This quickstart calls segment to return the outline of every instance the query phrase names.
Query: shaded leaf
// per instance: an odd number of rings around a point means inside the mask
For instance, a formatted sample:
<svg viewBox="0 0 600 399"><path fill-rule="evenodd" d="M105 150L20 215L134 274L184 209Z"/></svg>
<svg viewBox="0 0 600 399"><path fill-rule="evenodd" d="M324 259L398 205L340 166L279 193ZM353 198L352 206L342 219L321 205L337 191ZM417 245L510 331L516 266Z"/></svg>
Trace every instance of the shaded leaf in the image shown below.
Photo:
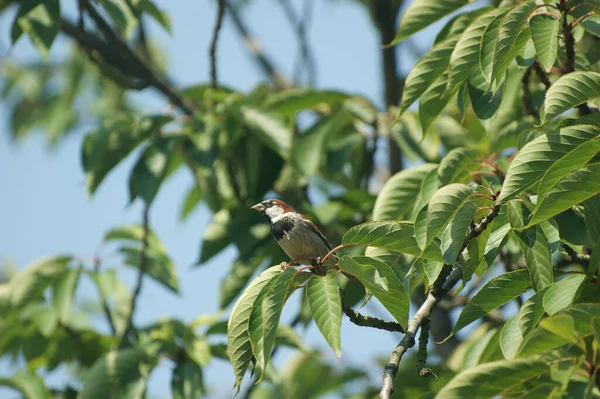
<svg viewBox="0 0 600 399"><path fill-rule="evenodd" d="M514 359L521 343L523 339L522 331L521 330L519 324L518 316L517 315L510 318L504 325L501 331L500 336L500 345L502 352L506 360Z"/></svg>
<svg viewBox="0 0 600 399"><path fill-rule="evenodd" d="M551 259L550 246L545 236L542 228L537 225L522 231L513 230L513 234L523 253L535 292L539 291L549 285L554 281L553 274L553 269Z"/></svg>
<svg viewBox="0 0 600 399"><path fill-rule="evenodd" d="M543 307L546 313L552 316L553 315L571 305L576 294L580 286L585 280L585 275L581 274L572 274L567 276L561 280L550 285L543 298Z"/></svg>
<svg viewBox="0 0 600 399"><path fill-rule="evenodd" d="M426 247L433 241L455 217L460 209L466 205L470 200L473 193L473 189L463 184L456 183L442 187L434 194L429 203L427 218L427 238L425 244Z"/></svg>
<svg viewBox="0 0 600 399"><path fill-rule="evenodd" d="M313 276L307 281L305 290L310 309L316 324L319 330L338 357L341 356L341 345L340 341L341 321L341 302L339 288L333 271L329 271L325 276Z"/></svg>
<svg viewBox="0 0 600 399"><path fill-rule="evenodd" d="M82 269L81 267L76 269L67 271L54 286L53 306L58 318L63 325L69 325L72 311L74 296Z"/></svg>
<svg viewBox="0 0 600 399"><path fill-rule="evenodd" d="M20 2L19 9L11 30L11 39L14 44L24 32L27 34L38 51L44 60L47 60L49 51L60 29L61 22L60 15L60 5L59 0L27 0Z"/></svg>
<svg viewBox="0 0 600 399"><path fill-rule="evenodd" d="M272 112L267 112L257 109L249 107L244 107L241 109L245 122L254 127L253 132L259 140L278 154L284 159L288 159L291 146L292 136L292 132L279 115Z"/></svg>
<svg viewBox="0 0 600 399"><path fill-rule="evenodd" d="M477 157L477 153L473 150L468 148L461 147L453 149L447 153L441 161L438 170L438 177L441 187L452 183L468 184L472 179L471 172L478 170L480 166L479 162L476 161Z"/></svg>

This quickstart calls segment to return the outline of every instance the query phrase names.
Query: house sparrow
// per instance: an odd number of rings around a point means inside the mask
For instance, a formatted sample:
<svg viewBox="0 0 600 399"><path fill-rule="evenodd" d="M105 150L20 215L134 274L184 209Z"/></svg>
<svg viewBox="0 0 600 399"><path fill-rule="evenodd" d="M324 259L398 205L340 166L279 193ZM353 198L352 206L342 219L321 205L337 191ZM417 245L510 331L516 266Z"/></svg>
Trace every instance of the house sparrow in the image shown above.
<svg viewBox="0 0 600 399"><path fill-rule="evenodd" d="M309 262L318 269L321 263L321 258L331 251L332 247L326 238L313 223L304 216L290 208L287 204L280 200L273 199L264 201L251 207L251 209L264 214L269 221L272 234L283 251L291 258L291 262L286 265L304 262ZM325 264L329 266L335 265L339 259L334 253L326 259Z"/></svg>

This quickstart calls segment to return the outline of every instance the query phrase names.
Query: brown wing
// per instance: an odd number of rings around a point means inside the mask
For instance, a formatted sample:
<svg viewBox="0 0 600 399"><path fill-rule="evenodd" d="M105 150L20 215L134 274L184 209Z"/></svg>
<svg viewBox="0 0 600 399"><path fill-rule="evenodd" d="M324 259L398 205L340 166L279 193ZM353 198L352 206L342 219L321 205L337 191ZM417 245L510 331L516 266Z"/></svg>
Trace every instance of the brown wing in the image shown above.
<svg viewBox="0 0 600 399"><path fill-rule="evenodd" d="M331 245L327 239L320 231L315 224L306 218L302 215L304 222L306 226L320 237L326 245L329 250L333 249Z"/></svg>

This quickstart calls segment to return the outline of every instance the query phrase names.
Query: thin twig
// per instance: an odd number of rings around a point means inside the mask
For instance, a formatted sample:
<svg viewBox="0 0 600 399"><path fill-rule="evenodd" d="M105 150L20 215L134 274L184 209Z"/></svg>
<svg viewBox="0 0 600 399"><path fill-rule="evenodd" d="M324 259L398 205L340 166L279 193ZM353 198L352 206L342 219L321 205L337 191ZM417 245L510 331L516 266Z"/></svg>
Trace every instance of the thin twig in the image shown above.
<svg viewBox="0 0 600 399"><path fill-rule="evenodd" d="M224 0L218 0L217 3L218 8L217 12L217 16L214 28L209 52L210 56L211 64L211 85L214 90L218 87L217 72L217 45L218 39L224 16L225 11L225 7Z"/></svg>
<svg viewBox="0 0 600 399"><path fill-rule="evenodd" d="M345 304L342 304L342 309L351 322L359 326L366 327L370 327L393 332L399 332L403 333L405 331L400 324L392 321L386 321L375 317L367 316L363 315Z"/></svg>
<svg viewBox="0 0 600 399"><path fill-rule="evenodd" d="M541 67L538 61L535 61L532 65L532 67L541 83L543 83L547 91L551 86L552 84L549 79L547 74L545 72Z"/></svg>
<svg viewBox="0 0 600 399"><path fill-rule="evenodd" d="M147 254L150 231L149 222L149 212L150 206L145 203L142 216L142 223L143 233L141 247L139 257L139 267L136 284L130 302L130 310L121 340L120 347L123 345L129 332L133 326L133 319L139 294L140 294L142 288L144 275L146 271L148 261Z"/></svg>
<svg viewBox="0 0 600 399"><path fill-rule="evenodd" d="M583 266L589 266L590 259L590 255L583 255L576 252L573 248L568 245L564 243L561 244L568 256L569 256L572 263L577 263Z"/></svg>

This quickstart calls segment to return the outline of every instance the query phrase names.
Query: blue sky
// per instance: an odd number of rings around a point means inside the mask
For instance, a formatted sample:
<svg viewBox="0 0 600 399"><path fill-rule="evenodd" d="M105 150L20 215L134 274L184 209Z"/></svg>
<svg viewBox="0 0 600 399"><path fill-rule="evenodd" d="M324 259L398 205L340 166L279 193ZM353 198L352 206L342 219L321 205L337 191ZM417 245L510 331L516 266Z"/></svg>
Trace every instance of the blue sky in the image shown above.
<svg viewBox="0 0 600 399"><path fill-rule="evenodd" d="M107 177L93 198L89 199L85 189L80 161L80 147L85 130L65 139L56 149L49 149L42 137L32 136L16 144L8 141L8 111L0 104L0 222L0 261L9 260L20 268L44 255L68 253L86 257L93 255L105 232L115 226L139 222L142 209L139 203L128 206L127 181L135 156L129 157ZM200 267L191 267L197 257L202 234L210 219L210 214L200 206L183 224L177 219L182 199L192 182L188 170L182 169L164 184L151 211L151 224L168 249L176 266L182 293L176 297L148 279L145 283L135 320L139 325L163 316L180 318L189 322L199 315L217 311L219 283L228 269L234 254L229 251ZM380 80L380 54L377 37L365 9L356 2L345 0L315 1L314 13L308 33L317 63L317 86L364 95L380 103L382 88ZM176 1L162 0L155 3L170 12L174 32L169 36L154 24L150 24L150 33L167 55L169 75L178 86L207 82L209 78L208 48L216 11L213 1ZM297 53L295 37L276 0L253 0L244 14L244 19L262 46L286 76L292 77ZM325 350L325 357L338 367L352 363L372 370L375 377L382 372L374 363L374 355L388 356L399 339L388 333L357 327L344 320L342 331L343 356L338 360L330 349ZM219 78L222 83L239 90L247 90L263 80L230 22L226 18L220 37L218 55ZM216 359L207 369L205 378L215 397L230 397L233 377L230 365ZM0 56L25 60L38 56L25 37L7 52L12 16L4 15L0 20ZM153 397L170 397L170 365L161 363L152 376L149 391ZM167 102L150 89L134 94L144 112L152 113L161 112ZM415 42L421 48L428 48L440 24L416 36ZM305 336L310 346L327 348L316 328L311 327ZM61 57L65 51L65 41L59 39L51 51L51 59ZM130 270L121 270L120 275L130 287L135 274ZM401 69L408 70L414 61L400 56ZM0 363L0 376L13 373L12 367ZM72 14L76 8L73 1L65 1L60 4ZM384 316L386 311L374 304L366 310ZM78 298L85 298L88 285L83 285L78 292ZM56 381L65 378L65 374L58 374Z"/></svg>

